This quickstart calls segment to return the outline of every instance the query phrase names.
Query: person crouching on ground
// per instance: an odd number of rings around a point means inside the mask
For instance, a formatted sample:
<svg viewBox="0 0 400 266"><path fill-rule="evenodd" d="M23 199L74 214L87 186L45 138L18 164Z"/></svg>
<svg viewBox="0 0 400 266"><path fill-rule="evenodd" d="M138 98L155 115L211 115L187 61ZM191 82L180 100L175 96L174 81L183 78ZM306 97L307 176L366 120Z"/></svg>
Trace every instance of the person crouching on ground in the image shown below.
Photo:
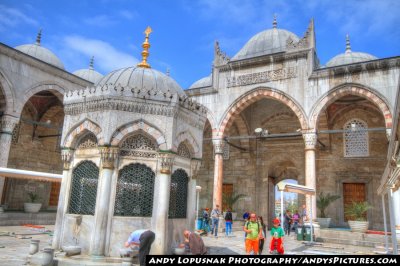
<svg viewBox="0 0 400 266"><path fill-rule="evenodd" d="M259 251L259 239L262 238L262 227L257 220L257 217L255 213L251 213L249 217L249 221L247 222L246 223L243 229L246 233L245 247L247 256L248 254L249 256L252 250L254 255L257 255Z"/></svg>
<svg viewBox="0 0 400 266"><path fill-rule="evenodd" d="M184 238L184 244L181 244L180 247L183 248L183 247L191 253L189 254L196 255L206 255L207 251L202 238L198 235L188 230L184 230L183 232Z"/></svg>
<svg viewBox="0 0 400 266"><path fill-rule="evenodd" d="M282 239L285 234L283 230L279 225L280 224L280 220L276 218L273 221L273 226L270 233L271 233L272 239L271 237L270 248L270 253L273 254L276 249L280 255L284 254L283 239Z"/></svg>
<svg viewBox="0 0 400 266"><path fill-rule="evenodd" d="M155 239L155 233L149 230L145 229L141 230L137 230L131 233L131 234L128 239L125 243L125 247L135 246L139 246L139 256L140 266L144 266L146 261L146 257L150 252L151 246Z"/></svg>

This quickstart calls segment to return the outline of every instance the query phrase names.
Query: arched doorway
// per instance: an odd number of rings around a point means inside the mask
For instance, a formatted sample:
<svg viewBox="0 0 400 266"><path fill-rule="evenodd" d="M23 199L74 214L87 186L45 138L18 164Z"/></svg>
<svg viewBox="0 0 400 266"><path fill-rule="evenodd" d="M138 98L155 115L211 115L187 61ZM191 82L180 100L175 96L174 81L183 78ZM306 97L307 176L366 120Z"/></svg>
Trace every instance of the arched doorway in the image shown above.
<svg viewBox="0 0 400 266"><path fill-rule="evenodd" d="M37 93L31 97L25 104L21 113L19 126L16 127L9 155L8 163L7 167L12 168L53 173L62 174L62 166L60 146L62 128L64 120L64 113L62 101L57 95L50 91L45 90ZM6 179L5 192L5 201L9 209L19 210L23 208L23 203L27 201L27 192L38 194L39 200L42 204L42 210L56 210L58 202L60 183L46 182L42 182L30 180L14 179Z"/></svg>

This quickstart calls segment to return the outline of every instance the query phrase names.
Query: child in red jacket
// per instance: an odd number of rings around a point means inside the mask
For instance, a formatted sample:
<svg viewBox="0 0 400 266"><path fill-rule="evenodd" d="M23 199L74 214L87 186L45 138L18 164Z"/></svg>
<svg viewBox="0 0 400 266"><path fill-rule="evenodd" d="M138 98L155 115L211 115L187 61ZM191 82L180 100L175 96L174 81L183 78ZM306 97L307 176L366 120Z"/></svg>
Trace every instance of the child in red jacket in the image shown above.
<svg viewBox="0 0 400 266"><path fill-rule="evenodd" d="M280 220L276 218L273 221L273 227L271 230L271 234L272 238L270 244L270 253L273 254L275 250L281 255L284 254L283 239L282 239L285 234L283 230L279 225L280 224Z"/></svg>

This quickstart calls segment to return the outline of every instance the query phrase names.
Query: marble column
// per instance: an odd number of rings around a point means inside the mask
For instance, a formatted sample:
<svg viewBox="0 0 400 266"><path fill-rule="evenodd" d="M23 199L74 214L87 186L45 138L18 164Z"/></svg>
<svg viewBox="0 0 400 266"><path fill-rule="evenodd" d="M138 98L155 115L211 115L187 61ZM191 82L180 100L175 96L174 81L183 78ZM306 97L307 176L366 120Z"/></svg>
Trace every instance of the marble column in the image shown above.
<svg viewBox="0 0 400 266"><path fill-rule="evenodd" d="M61 245L61 241L62 231L64 216L67 211L68 198L67 187L70 182L70 178L72 171L70 168L73 155L73 150L68 148L63 148L61 152L61 156L63 163L63 176L61 185L60 190L58 205L55 225L52 246L55 249L60 249Z"/></svg>
<svg viewBox="0 0 400 266"><path fill-rule="evenodd" d="M101 169L99 181L99 185L94 218L94 229L92 233L92 237L91 250L90 254L93 256L105 256L105 249L108 217L110 205L110 200L112 188L111 187L111 183L114 170L115 163L118 157L118 153L119 151L117 147L100 147L101 165Z"/></svg>
<svg viewBox="0 0 400 266"><path fill-rule="evenodd" d="M303 134L305 145L305 186L316 189L316 170L315 151L317 140L317 136L316 132L307 132ZM308 217L314 219L315 219L317 214L316 203L316 195L312 196L312 200L310 202L310 195L306 195L306 206L308 215L312 214L313 217Z"/></svg>
<svg viewBox="0 0 400 266"><path fill-rule="evenodd" d="M156 197L154 197L155 201L153 213L154 220L153 228L155 232L155 240L152 246L151 253L155 255L166 255L168 247L166 242L168 234L168 223L169 201L170 194L171 172L174 161L174 154L168 153L161 153L161 151L158 155L158 165L159 173L157 174L156 183L157 188L155 191Z"/></svg>
<svg viewBox="0 0 400 266"><path fill-rule="evenodd" d="M4 115L0 121L0 167L7 167L9 154L10 149L12 140L12 134L15 127L18 123L18 119L12 116L6 115ZM5 180L5 177L0 177L0 201L2 200Z"/></svg>
<svg viewBox="0 0 400 266"><path fill-rule="evenodd" d="M213 197L213 203L212 210L217 205L219 205L221 211L222 205L222 200L223 178L223 157L224 145L225 143L223 139L215 139L213 140L214 152L214 160L215 158L214 167L214 176Z"/></svg>
<svg viewBox="0 0 400 266"><path fill-rule="evenodd" d="M396 232L397 236L400 236L400 189L399 189L394 192L393 193L393 200L394 212L395 224Z"/></svg>
<svg viewBox="0 0 400 266"><path fill-rule="evenodd" d="M187 220L186 225L187 229L192 230L194 229L197 222L197 212L198 208L197 203L197 196L196 189L197 177L201 163L201 160L197 159L192 159L191 162L191 177L188 183L188 189L187 210Z"/></svg>
<svg viewBox="0 0 400 266"><path fill-rule="evenodd" d="M393 189L392 187L388 187L388 194L389 212L390 224L392 235L391 233L392 239L392 243L393 255L398 255L397 236L395 232L396 232L396 228L395 217L396 211L394 208L394 202Z"/></svg>

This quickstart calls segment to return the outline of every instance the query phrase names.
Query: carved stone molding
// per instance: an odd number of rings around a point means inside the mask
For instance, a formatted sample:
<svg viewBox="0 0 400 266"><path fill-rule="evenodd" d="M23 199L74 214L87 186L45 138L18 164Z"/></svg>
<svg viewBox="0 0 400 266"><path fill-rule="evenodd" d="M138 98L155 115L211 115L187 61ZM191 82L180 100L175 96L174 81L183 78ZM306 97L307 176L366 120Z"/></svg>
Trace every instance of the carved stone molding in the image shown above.
<svg viewBox="0 0 400 266"><path fill-rule="evenodd" d="M316 132L305 132L307 133L303 133L303 137L305 144L305 148L306 150L311 149L315 149L317 142L317 136Z"/></svg>
<svg viewBox="0 0 400 266"><path fill-rule="evenodd" d="M158 161L159 165L160 173L169 175L171 174L171 170L174 163L175 154L169 153L158 153Z"/></svg>
<svg viewBox="0 0 400 266"><path fill-rule="evenodd" d="M221 139L215 139L217 140L213 140L214 152L216 154L222 154L224 153L224 149L225 141Z"/></svg>
<svg viewBox="0 0 400 266"><path fill-rule="evenodd" d="M191 171L192 179L196 179L199 172L200 167L202 162L200 159L192 159L191 162Z"/></svg>
<svg viewBox="0 0 400 266"><path fill-rule="evenodd" d="M103 169L104 168L109 169L113 169L115 164L115 162L118 157L119 152L119 148L117 147L101 147L99 148L101 159Z"/></svg>
<svg viewBox="0 0 400 266"><path fill-rule="evenodd" d="M9 116L5 116L7 115L3 116L1 120L0 121L0 133L3 133L11 135L15 127L19 122L20 121L16 118Z"/></svg>
<svg viewBox="0 0 400 266"><path fill-rule="evenodd" d="M70 168L71 163L73 156L73 154L74 150L66 148L63 148L61 151L61 159L63 162L63 170L69 170Z"/></svg>

